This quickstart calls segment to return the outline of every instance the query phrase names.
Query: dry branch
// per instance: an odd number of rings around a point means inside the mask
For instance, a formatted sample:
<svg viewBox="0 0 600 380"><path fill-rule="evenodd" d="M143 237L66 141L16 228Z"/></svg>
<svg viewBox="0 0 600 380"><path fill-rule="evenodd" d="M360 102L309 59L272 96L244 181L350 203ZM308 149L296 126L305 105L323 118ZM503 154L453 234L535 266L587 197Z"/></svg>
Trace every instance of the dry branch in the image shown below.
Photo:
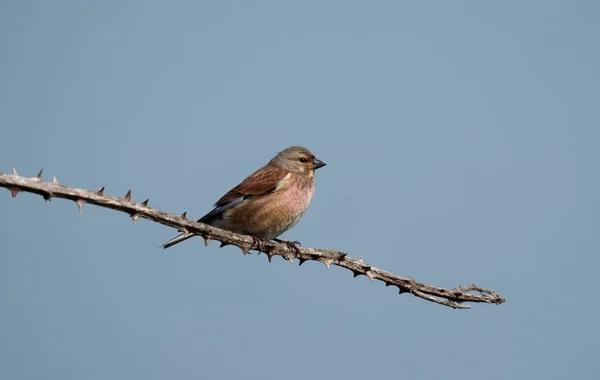
<svg viewBox="0 0 600 380"><path fill-rule="evenodd" d="M20 192L28 192L38 194L48 201L52 198L62 198L74 201L81 212L85 203L91 204L124 212L130 215L134 223L140 218L146 219L175 228L185 233L193 233L203 236L206 246L212 240L221 241L221 247L228 245L236 245L245 255L250 250L259 250L266 254L270 262L273 256L280 256L293 263L293 259L299 259L299 265L309 260L321 262L327 266L336 265L351 271L355 277L362 275L382 281L388 286L397 286L400 293L410 293L420 298L454 308L467 309L471 307L463 303L489 303L500 304L506 301L495 292L472 285L464 287L460 286L453 289L446 289L420 283L411 278L404 278L374 267L364 262L362 256L358 260L348 257L346 253L340 251L308 248L291 249L287 244L257 241L250 236L235 233L187 219L184 212L180 217L166 213L148 206L148 199L141 203L132 201L131 190L123 197L115 197L104 194L104 187L96 191L91 191L60 185L54 176L52 182L43 182L42 171L35 177L30 178L20 177L13 168L13 175L0 173L0 187L5 187L11 192L13 199Z"/></svg>

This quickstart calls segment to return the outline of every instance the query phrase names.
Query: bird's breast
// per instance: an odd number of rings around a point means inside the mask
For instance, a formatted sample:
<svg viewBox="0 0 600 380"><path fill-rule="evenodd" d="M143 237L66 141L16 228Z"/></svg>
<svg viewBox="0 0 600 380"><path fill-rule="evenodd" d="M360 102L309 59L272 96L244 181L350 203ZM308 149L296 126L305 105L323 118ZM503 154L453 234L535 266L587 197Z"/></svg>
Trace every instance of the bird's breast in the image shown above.
<svg viewBox="0 0 600 380"><path fill-rule="evenodd" d="M310 204L314 195L314 182L306 178L291 178L290 183L273 193L260 197L251 199L232 209L230 214L227 219L231 226L237 230L252 234L267 239L275 238L294 226L302 217Z"/></svg>

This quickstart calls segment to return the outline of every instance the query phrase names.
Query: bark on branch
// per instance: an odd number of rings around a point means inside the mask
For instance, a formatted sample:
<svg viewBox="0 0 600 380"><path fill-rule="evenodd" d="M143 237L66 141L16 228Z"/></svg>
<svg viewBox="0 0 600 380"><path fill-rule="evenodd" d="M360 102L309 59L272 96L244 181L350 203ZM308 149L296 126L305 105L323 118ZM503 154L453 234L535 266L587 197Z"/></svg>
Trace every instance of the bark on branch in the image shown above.
<svg viewBox="0 0 600 380"><path fill-rule="evenodd" d="M166 213L148 206L148 199L140 203L131 200L131 190L123 197L105 196L103 187L97 191L91 191L60 185L54 176L51 183L43 181L41 172L35 177L30 178L20 177L13 168L13 175L0 173L0 187L5 187L11 192L13 199L20 192L27 192L41 195L46 200L53 198L62 198L74 201L81 212L85 203L116 210L129 214L135 224L138 218L142 218L175 228L185 233L194 233L203 236L206 246L212 239L221 242L221 246L234 245L240 248L244 254L251 250L258 250L266 254L270 263L273 256L279 256L291 262L297 258L300 265L309 260L321 262L328 267L335 265L350 270L355 277L361 275L384 282L388 286L395 286L399 288L399 293L410 293L420 298L456 309L470 309L465 303L487 303L500 304L506 301L494 291L485 289L475 285L461 286L451 289L440 288L418 282L411 278L404 278L369 265L362 259L352 259L343 251L307 248L291 249L287 244L255 241L251 236L234 233L187 219L185 213L179 216Z"/></svg>

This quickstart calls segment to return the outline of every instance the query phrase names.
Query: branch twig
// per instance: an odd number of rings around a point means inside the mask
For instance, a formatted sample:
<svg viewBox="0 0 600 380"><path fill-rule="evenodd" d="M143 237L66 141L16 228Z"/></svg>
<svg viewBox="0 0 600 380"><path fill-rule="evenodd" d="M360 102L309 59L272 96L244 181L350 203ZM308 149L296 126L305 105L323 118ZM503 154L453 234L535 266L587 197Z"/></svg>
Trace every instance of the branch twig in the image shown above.
<svg viewBox="0 0 600 380"><path fill-rule="evenodd" d="M489 303L500 304L506 301L495 292L472 285L465 287L461 286L451 289L440 288L418 282L411 278L405 278L374 267L364 262L362 256L359 260L348 257L346 253L334 250L315 249L301 247L297 251L282 243L254 241L251 236L239 234L187 219L184 212L180 217L166 213L148 206L148 200L138 203L131 200L131 190L123 197L115 197L104 194L104 186L96 192L60 185L54 176L52 182L45 182L42 178L42 171L35 177L30 178L20 177L13 168L13 175L0 173L0 187L5 187L11 192L13 199L20 192L27 192L41 195L46 200L53 198L62 198L75 201L81 213L84 203L91 204L124 212L130 215L134 223L140 218L146 219L175 228L185 233L193 233L203 236L206 246L212 240L221 241L221 247L228 245L236 245L245 255L250 250L260 250L266 254L270 263L273 256L280 256L291 262L297 258L300 265L309 260L321 262L328 267L335 265L350 270L355 276L364 275L372 280L377 279L389 286L398 286L400 294L410 293L420 298L453 308L466 309L471 307L463 303Z"/></svg>

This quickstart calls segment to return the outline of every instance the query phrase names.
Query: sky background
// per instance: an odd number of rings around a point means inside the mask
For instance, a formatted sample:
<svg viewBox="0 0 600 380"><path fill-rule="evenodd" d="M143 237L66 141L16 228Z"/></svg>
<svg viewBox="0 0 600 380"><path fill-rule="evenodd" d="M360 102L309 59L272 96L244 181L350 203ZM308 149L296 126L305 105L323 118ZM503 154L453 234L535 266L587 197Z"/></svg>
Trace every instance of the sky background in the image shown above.
<svg viewBox="0 0 600 380"><path fill-rule="evenodd" d="M600 3L592 1L413 2L395 1L12 1L0 1L0 171L34 177L42 167L48 181L55 175L62 184L89 189L105 186L107 194L121 196L130 188L134 198L166 212L202 217L220 196L289 145L304 145L329 165L317 172L317 193L302 222L283 236L309 247L340 249L393 273L442 287L473 283L498 291L508 301L502 305L476 305L464 312L424 301L343 270L312 262L299 267L276 257L271 265L263 254L243 256L239 249L193 239L165 251L156 248L177 233L172 229L143 220L133 225L127 215L88 205L80 215L74 203L21 193L13 202L5 189L0 200L0 379L355 379L378 378L427 379L596 379L600 369L600 312L596 291L599 271L600 155Z"/></svg>

